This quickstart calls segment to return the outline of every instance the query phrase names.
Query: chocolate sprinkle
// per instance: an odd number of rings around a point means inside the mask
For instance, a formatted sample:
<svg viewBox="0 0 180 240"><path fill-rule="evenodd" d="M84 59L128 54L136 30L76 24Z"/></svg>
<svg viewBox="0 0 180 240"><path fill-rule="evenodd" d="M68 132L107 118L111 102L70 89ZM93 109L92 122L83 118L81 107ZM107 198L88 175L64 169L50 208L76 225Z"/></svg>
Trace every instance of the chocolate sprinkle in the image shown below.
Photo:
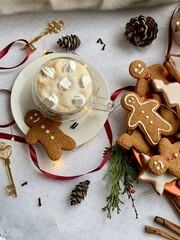
<svg viewBox="0 0 180 240"><path fill-rule="evenodd" d="M38 198L38 204L39 208L41 205L42 207L41 198Z"/></svg>
<svg viewBox="0 0 180 240"><path fill-rule="evenodd" d="M27 185L29 183L27 181L23 183L22 182L21 186Z"/></svg>
<svg viewBox="0 0 180 240"><path fill-rule="evenodd" d="M101 38L100 37L97 41L97 43L100 43L101 45L104 44Z"/></svg>
<svg viewBox="0 0 180 240"><path fill-rule="evenodd" d="M76 122L74 123L69 127L73 129L74 129L80 124Z"/></svg>
<svg viewBox="0 0 180 240"><path fill-rule="evenodd" d="M105 48L106 44L104 44L101 50L103 50L101 51L105 50Z"/></svg>

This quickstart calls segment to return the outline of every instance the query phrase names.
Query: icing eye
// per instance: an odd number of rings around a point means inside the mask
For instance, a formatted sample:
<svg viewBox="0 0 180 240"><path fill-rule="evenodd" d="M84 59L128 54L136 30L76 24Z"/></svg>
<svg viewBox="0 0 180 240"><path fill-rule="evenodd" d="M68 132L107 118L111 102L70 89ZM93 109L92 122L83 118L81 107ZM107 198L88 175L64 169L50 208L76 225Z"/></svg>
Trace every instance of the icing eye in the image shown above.
<svg viewBox="0 0 180 240"><path fill-rule="evenodd" d="M134 100L134 97L130 98L133 100Z"/></svg>
<svg viewBox="0 0 180 240"><path fill-rule="evenodd" d="M129 103L131 103L131 100L128 100Z"/></svg>
<svg viewBox="0 0 180 240"><path fill-rule="evenodd" d="M34 116L37 116L39 114L35 113L34 112Z"/></svg>
<svg viewBox="0 0 180 240"><path fill-rule="evenodd" d="M31 120L34 118L31 116L28 118Z"/></svg>
<svg viewBox="0 0 180 240"><path fill-rule="evenodd" d="M134 72L137 73L138 71L137 67L136 69L135 67Z"/></svg>
<svg viewBox="0 0 180 240"><path fill-rule="evenodd" d="M138 64L138 66L140 69L142 65L140 64Z"/></svg>

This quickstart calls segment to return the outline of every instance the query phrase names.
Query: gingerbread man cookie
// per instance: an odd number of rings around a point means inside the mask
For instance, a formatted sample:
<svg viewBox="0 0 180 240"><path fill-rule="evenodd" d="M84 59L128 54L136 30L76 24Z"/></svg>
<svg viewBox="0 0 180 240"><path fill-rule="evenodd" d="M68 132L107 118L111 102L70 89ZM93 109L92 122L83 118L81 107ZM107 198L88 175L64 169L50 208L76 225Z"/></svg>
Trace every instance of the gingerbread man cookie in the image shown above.
<svg viewBox="0 0 180 240"><path fill-rule="evenodd" d="M142 61L140 60L136 60L132 62L129 67L129 72L132 77L136 79L137 79L136 88L135 86L135 91L139 97L142 97L146 95L150 95L154 92L152 87L151 80L151 79L155 78L160 79L164 79L163 74L164 70L165 70L162 64L155 64L149 67Z"/></svg>
<svg viewBox="0 0 180 240"><path fill-rule="evenodd" d="M128 130L133 130L139 127L139 128L144 134L146 138L146 139L151 146L155 146L159 141L161 137L161 134L168 136L172 133L172 128L171 124L164 119L158 114L157 109L158 109L160 105L158 101L154 99L147 99L143 101L139 99L138 95L133 92L128 92L122 96L121 102L124 109L128 110L130 112L127 117L126 125Z"/></svg>
<svg viewBox="0 0 180 240"><path fill-rule="evenodd" d="M150 159L148 163L150 170L154 173L158 175L160 175L166 172L167 171L179 179L180 177L180 141L176 142L172 144L167 138L162 138L159 143L158 148L160 155L155 155L152 157Z"/></svg>
<svg viewBox="0 0 180 240"><path fill-rule="evenodd" d="M34 144L38 142L40 142L44 147L50 159L54 161L60 159L61 155L61 149L67 150L71 150L75 148L76 144L74 140L70 137L66 135L59 129L60 123L56 122L44 117L44 115L38 110L34 109L27 112L25 116L25 122L30 128L26 136L26 140L28 144Z"/></svg>

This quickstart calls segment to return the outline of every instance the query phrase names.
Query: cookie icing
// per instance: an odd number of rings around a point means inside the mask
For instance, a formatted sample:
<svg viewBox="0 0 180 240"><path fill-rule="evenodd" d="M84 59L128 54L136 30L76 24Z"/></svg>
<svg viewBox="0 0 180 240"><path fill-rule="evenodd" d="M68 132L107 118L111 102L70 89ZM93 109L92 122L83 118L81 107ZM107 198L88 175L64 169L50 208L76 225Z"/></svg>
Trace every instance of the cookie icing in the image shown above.
<svg viewBox="0 0 180 240"><path fill-rule="evenodd" d="M157 110L159 105L157 101L154 99L148 99L144 102L140 102L136 94L134 93L129 93L125 95L124 100L125 106L123 106L126 110L126 106L127 106L131 107L131 111L129 115L128 116L128 127L133 130L134 129L140 125L143 129L144 132L152 144L154 145L158 144L159 141L161 136L160 133L163 132L171 132L172 128L170 124L157 113L156 110ZM157 137L153 137L152 130L153 127L153 130L156 130ZM135 122L135 119L134 114L138 115L138 118ZM145 112L149 111L150 109L149 115ZM154 105L152 107L151 103L152 104Z"/></svg>
<svg viewBox="0 0 180 240"><path fill-rule="evenodd" d="M156 88L156 89L160 90L164 93L166 98L167 98L167 103L170 105L177 106L179 114L180 112L180 83L176 82L172 82L172 83L165 84L162 80L154 79L154 84Z"/></svg>

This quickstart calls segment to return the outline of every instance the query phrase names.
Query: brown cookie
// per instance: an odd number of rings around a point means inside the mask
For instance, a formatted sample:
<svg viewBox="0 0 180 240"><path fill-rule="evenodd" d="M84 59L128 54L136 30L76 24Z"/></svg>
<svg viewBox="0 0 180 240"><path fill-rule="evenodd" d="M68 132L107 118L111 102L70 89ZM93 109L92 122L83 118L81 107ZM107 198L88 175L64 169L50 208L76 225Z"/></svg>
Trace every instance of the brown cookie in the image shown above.
<svg viewBox="0 0 180 240"><path fill-rule="evenodd" d="M158 150L160 155L155 155L152 157L150 159L148 163L150 170L154 173L158 175L164 174L167 171L179 179L180 177L180 141L176 142L172 144L167 138L162 138L159 143L158 148Z"/></svg>
<svg viewBox="0 0 180 240"><path fill-rule="evenodd" d="M58 122L53 121L45 117L44 116L39 110L34 109L27 112L25 116L25 122L30 128L26 136L26 140L28 144L34 144L38 142L40 142L44 147L50 159L54 161L60 159L61 155L61 149L67 150L71 150L75 148L76 144L74 140L70 137L66 135L59 129L60 123Z"/></svg>
<svg viewBox="0 0 180 240"><path fill-rule="evenodd" d="M120 136L116 143L120 146L127 150L133 147L134 148L138 150L140 152L146 154L150 151L150 147L145 140L143 135L142 134L139 130L133 130L131 134L125 133Z"/></svg>
<svg viewBox="0 0 180 240"><path fill-rule="evenodd" d="M155 64L149 67L142 61L140 60L136 60L132 62L129 67L129 72L131 76L137 80L135 88L135 91L139 97L142 97L146 95L150 95L155 92L154 91L151 82L151 80L155 78L158 79L164 79L164 73L165 69L163 65L161 64Z"/></svg>
<svg viewBox="0 0 180 240"><path fill-rule="evenodd" d="M173 130L171 124L164 119L162 117L157 111L160 105L158 101L154 99L150 99L142 100L138 97L138 95L133 92L128 92L122 96L121 101L123 108L129 111L126 121L126 125L128 130L134 130L138 127L144 134L148 143L152 146L153 146L157 145L160 140L161 136L161 134L165 136L169 136L172 132Z"/></svg>

